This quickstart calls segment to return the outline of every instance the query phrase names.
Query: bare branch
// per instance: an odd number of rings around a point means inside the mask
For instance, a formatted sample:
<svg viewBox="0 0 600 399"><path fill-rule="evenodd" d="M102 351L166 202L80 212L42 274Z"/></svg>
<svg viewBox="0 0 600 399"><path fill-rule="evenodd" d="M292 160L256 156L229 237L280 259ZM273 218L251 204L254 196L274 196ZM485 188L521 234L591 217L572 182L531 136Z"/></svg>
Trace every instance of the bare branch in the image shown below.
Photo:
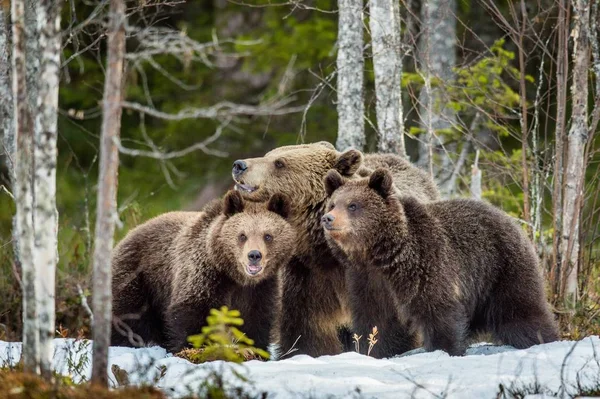
<svg viewBox="0 0 600 399"><path fill-rule="evenodd" d="M148 138L150 140L152 151L131 149L124 147L117 140L117 145L121 153L133 156L140 156L147 157L159 160L168 160L184 156L195 151L200 150L208 154L222 157L227 156L227 153L221 151L209 149L208 146L217 140L221 135L224 128L229 124L230 119L218 126L214 134L201 142L192 145L184 149L177 151L165 153L164 152L160 152L153 142Z"/></svg>
<svg viewBox="0 0 600 399"><path fill-rule="evenodd" d="M292 97L256 106L239 104L224 101L208 107L202 108L186 108L174 114L165 112L137 103L125 101L121 103L122 107L143 113L156 118L173 121L189 119L216 119L242 115L255 116L262 116L283 115L300 112L304 111L305 107L301 106L285 107L296 99Z"/></svg>

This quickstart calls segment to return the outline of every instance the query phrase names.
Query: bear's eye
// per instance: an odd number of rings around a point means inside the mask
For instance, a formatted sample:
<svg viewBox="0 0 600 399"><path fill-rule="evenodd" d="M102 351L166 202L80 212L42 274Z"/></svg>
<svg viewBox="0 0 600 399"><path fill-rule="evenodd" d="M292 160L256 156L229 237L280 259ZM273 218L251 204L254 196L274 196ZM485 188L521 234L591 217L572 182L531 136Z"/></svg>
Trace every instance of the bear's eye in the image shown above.
<svg viewBox="0 0 600 399"><path fill-rule="evenodd" d="M335 208L335 204L333 203L332 202L329 206L329 211L333 210Z"/></svg>
<svg viewBox="0 0 600 399"><path fill-rule="evenodd" d="M357 210L358 207L357 206L355 203L350 203L352 204L348 205L348 210L352 212Z"/></svg>
<svg viewBox="0 0 600 399"><path fill-rule="evenodd" d="M239 241L241 242L245 242L247 240L247 236L246 235L242 233L242 234L239 235Z"/></svg>
<svg viewBox="0 0 600 399"><path fill-rule="evenodd" d="M276 160L274 163L275 167L278 169L280 169L284 167L285 165L283 161L281 160Z"/></svg>
<svg viewBox="0 0 600 399"><path fill-rule="evenodd" d="M269 234L265 234L264 239L267 243L268 242L272 241L273 237Z"/></svg>

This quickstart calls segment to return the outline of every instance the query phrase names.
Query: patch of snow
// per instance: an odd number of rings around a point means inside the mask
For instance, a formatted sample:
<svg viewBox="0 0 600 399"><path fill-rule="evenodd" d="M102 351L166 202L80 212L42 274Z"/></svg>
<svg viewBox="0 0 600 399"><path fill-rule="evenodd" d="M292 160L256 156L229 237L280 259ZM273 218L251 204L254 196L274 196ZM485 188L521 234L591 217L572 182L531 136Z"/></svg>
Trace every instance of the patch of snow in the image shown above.
<svg viewBox="0 0 600 399"><path fill-rule="evenodd" d="M221 375L226 385L232 389L238 387L249 393L267 392L276 398L297 397L362 397L392 398L413 396L420 398L446 397L453 398L496 398L501 384L507 389L540 386L539 392L531 392L530 398L547 398L566 395L575 391L577 384L589 387L600 382L600 337L594 336L578 341L564 341L535 346L525 350L517 350L511 347L480 344L471 346L464 357L452 357L442 351L428 352L417 349L409 355L387 359L376 359L352 352L337 355L314 358L304 355L289 356L282 360L265 362L250 361L240 365L219 361L196 365L171 355L160 347L138 348L111 347L109 353L109 374L112 381L117 381L111 371L114 364L127 372L130 384L155 384L173 397L179 397L199 390L202 383L212 375ZM91 374L91 341L77 341L70 339L55 339L54 368L62 374L71 376L77 381L88 380ZM16 364L21 354L21 344L0 341L0 365Z"/></svg>

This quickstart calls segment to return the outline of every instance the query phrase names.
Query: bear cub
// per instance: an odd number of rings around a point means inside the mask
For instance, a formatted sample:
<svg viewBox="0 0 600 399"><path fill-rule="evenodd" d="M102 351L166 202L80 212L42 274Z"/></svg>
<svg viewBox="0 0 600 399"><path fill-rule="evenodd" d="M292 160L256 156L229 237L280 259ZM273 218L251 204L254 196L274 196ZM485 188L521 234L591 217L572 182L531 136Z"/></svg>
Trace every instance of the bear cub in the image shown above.
<svg viewBox="0 0 600 399"><path fill-rule="evenodd" d="M543 280L532 244L521 230L508 215L490 205L480 201L461 199L421 203L413 198L394 195L392 176L388 170L381 168L374 171L369 178L346 182L337 171L330 171L325 179L326 190L331 197L322 220L327 239L341 249L350 261L349 267L362 267L374 274L381 275L389 281L399 310L423 336L425 349L429 351L441 349L452 355L463 355L467 345L467 339L477 332L490 332L497 341L520 348L558 340L557 327L546 299ZM385 331L386 326L377 326L379 330Z"/></svg>
<svg viewBox="0 0 600 399"><path fill-rule="evenodd" d="M290 211L290 200L283 194L274 194L267 203L250 203L245 201L237 191L229 191L223 200L216 200L207 205L202 212L171 212L153 219L132 230L116 247L112 265L114 302L113 307L114 322L111 345L139 346L149 343L158 344L175 353L187 346L187 337L200 332L211 309L225 305L239 310L245 321L243 331L255 341L255 346L266 350L270 340L279 298L278 269L288 262L295 249L295 232L287 221Z"/></svg>

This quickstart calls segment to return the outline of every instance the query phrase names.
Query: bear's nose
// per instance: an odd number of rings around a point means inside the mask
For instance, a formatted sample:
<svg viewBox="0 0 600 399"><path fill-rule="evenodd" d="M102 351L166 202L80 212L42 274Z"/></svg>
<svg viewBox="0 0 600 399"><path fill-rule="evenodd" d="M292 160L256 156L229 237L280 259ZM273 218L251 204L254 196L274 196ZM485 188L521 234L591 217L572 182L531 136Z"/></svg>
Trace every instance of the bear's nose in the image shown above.
<svg viewBox="0 0 600 399"><path fill-rule="evenodd" d="M322 217L322 222L325 223L330 223L334 221L335 219L336 218L332 215L328 213Z"/></svg>
<svg viewBox="0 0 600 399"><path fill-rule="evenodd" d="M260 251L256 250L253 250L248 253L248 258L252 263L256 263L260 261L262 257L262 255Z"/></svg>
<svg viewBox="0 0 600 399"><path fill-rule="evenodd" d="M241 160L236 160L233 164L233 168L232 170L233 174L238 175L242 174L247 168L247 165L245 161Z"/></svg>
<svg viewBox="0 0 600 399"><path fill-rule="evenodd" d="M321 220L322 224L326 227L325 228L329 229L332 227L331 225L335 218L334 216L328 213L329 214L324 215Z"/></svg>

